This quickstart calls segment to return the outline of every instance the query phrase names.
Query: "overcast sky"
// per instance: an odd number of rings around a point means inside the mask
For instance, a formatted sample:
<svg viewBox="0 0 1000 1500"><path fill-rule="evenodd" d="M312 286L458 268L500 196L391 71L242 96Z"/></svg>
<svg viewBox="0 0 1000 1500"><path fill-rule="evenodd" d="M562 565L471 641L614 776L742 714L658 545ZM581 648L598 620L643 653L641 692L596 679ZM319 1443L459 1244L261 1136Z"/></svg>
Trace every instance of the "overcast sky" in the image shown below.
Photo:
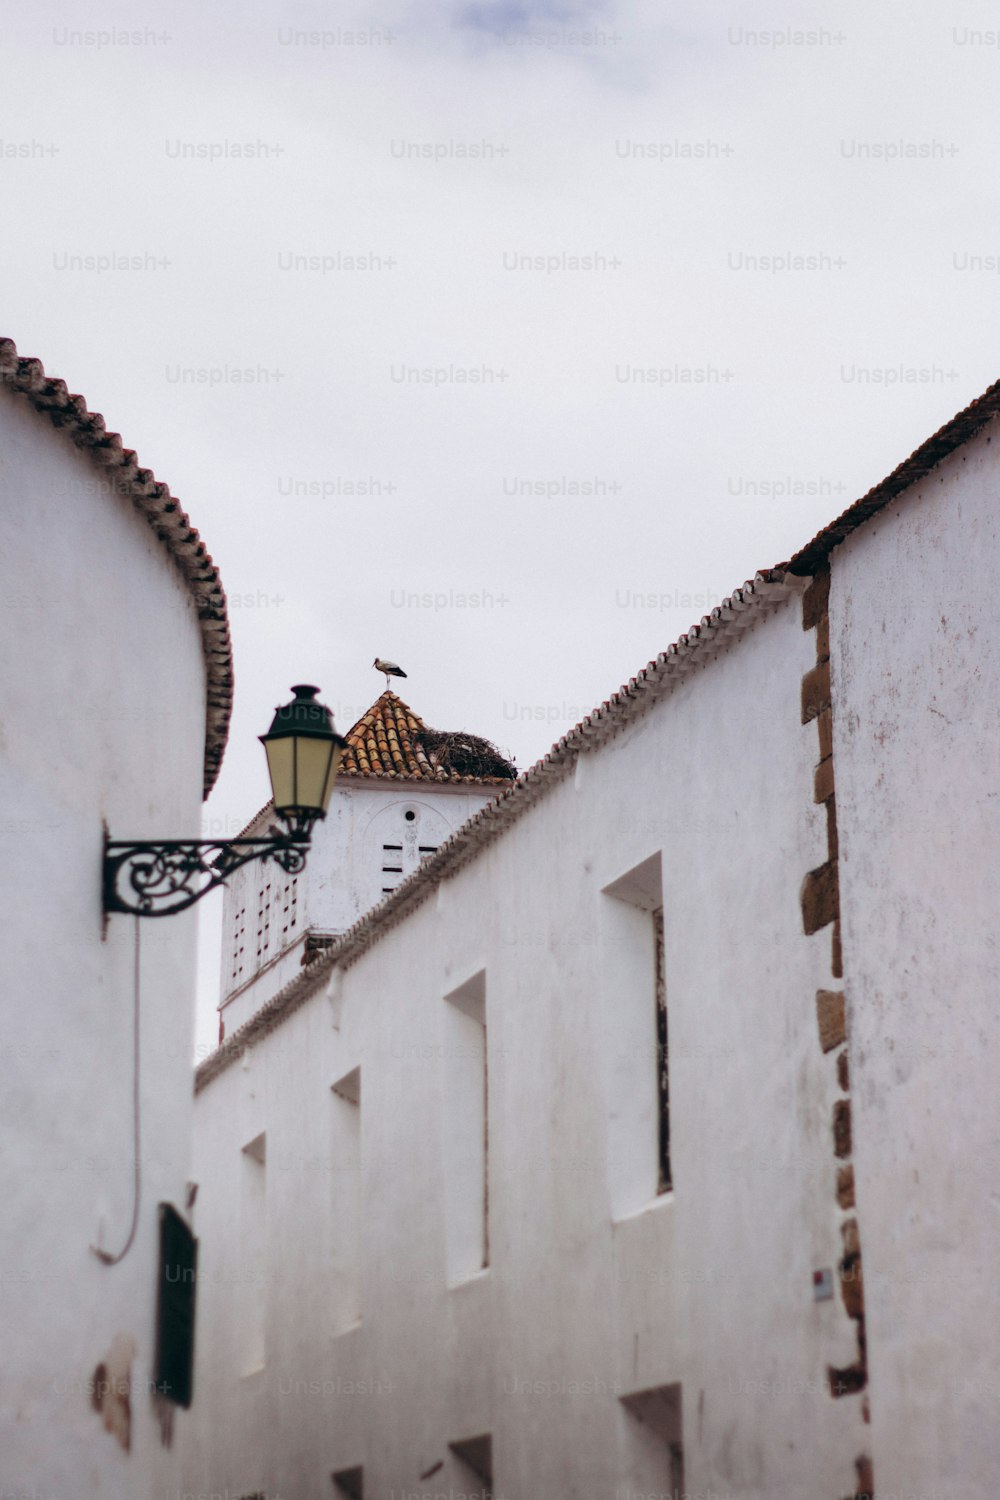
<svg viewBox="0 0 1000 1500"><path fill-rule="evenodd" d="M432 726L486 734L527 767L590 709L755 570L782 561L1000 374L994 335L1000 267L995 149L1000 50L996 7L830 6L489 3L284 4L90 6L6 1L2 137L4 332L82 394L184 503L219 565L230 598L237 682L231 741L205 829L232 835L267 797L259 734L293 682L315 681L344 729L377 697L376 652L405 666L404 697ZM200 1039L213 1037L219 917L204 918Z"/></svg>

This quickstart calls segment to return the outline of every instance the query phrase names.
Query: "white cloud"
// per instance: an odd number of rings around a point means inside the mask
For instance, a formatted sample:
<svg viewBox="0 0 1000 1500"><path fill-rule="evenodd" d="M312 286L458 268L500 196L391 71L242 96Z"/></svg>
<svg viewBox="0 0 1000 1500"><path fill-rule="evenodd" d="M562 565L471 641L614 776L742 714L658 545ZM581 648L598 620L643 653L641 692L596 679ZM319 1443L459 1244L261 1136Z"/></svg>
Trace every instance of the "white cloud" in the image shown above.
<svg viewBox="0 0 1000 1500"><path fill-rule="evenodd" d="M28 154L2 157L7 332L88 398L188 504L233 593L238 688L232 742L209 816L241 818L261 803L265 777L255 737L293 681L316 680L332 704L364 704L381 685L369 664L378 650L404 663L411 702L431 723L489 734L529 764L566 725L511 716L511 707L596 703L701 614L679 600L727 590L793 550L994 378L994 276L976 264L995 255L990 130L1000 52L967 39L989 17L978 4L953 19L873 13L854 1L808 17L783 7L603 6L387 4L371 9L252 0L237 11L137 3L126 20L87 3L66 14L43 0L6 17L11 44L0 140ZM508 602L479 610L399 607L399 594L492 592ZM168 261L137 271L71 270L72 258L115 255ZM900 368L928 371L924 383L862 384L857 373ZM648 592L669 602L652 610L619 601ZM345 493L363 480L382 487L372 496ZM588 27L602 42L569 39Z"/></svg>

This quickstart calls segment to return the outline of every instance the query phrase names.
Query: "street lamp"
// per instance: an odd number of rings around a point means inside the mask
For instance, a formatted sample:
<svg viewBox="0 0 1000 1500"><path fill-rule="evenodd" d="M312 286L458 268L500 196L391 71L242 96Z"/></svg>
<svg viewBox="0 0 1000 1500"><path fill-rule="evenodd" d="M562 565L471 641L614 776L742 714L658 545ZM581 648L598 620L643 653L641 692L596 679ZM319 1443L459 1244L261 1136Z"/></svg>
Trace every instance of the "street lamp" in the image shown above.
<svg viewBox="0 0 1000 1500"><path fill-rule="evenodd" d="M287 825L284 833L272 824L268 837L215 840L119 841L105 837L103 872L104 913L123 912L139 916L166 916L185 909L225 881L234 870L255 859L272 859L289 875L303 871L314 822L325 817L346 739L336 733L329 709L315 701L319 688L297 684L294 701L277 709L269 733L259 737L265 747L276 815Z"/></svg>

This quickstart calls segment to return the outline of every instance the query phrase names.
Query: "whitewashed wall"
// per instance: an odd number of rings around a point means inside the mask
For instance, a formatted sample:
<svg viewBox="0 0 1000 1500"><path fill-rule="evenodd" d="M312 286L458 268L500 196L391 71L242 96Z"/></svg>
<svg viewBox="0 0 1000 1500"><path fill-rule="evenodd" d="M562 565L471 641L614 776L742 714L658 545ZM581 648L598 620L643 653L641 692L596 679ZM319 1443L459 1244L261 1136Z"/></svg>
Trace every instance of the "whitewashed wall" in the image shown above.
<svg viewBox="0 0 1000 1500"><path fill-rule="evenodd" d="M316 825L306 870L297 877L288 877L274 865L255 862L236 872L227 884L223 906L221 980L222 1012L225 1034L230 1035L295 976L301 966L307 929L342 934L383 898L384 888L398 885L422 859L421 847L435 848L500 790L453 786L346 778L335 787L326 819ZM402 875L383 875L384 844L401 844ZM275 820L270 811L254 822L250 833L264 833Z"/></svg>
<svg viewBox="0 0 1000 1500"><path fill-rule="evenodd" d="M869 1446L859 1397L832 1398L825 1373L855 1357L856 1337L839 1299L814 1301L813 1271L835 1266L840 1252L831 1157L829 1076L816 1040L815 990L830 983L830 933L804 938L799 905L801 877L825 858L825 824L811 801L816 729L800 725L800 677L816 658L794 599L601 749L331 984L202 1090L196 1104L197 1217L204 1248L196 1416L186 1435L186 1489L330 1499L332 1472L364 1465L366 1498L471 1494L475 1484L448 1444L492 1433L496 1492L513 1500L628 1500L669 1491L672 1467L667 1446L629 1414L620 1397L682 1382L686 1493L770 1500L853 1494L856 1456ZM674 1192L655 1201L650 1112L622 1082L624 1053L640 1078L652 1067L652 975L629 972L632 907L604 889L658 853L662 856L670 1042ZM467 1071L477 1056L455 1016L472 1012L485 994L489 1114L489 1268L474 1272L470 1221L447 1174L461 1174L478 1191L462 1145L475 1105ZM635 1005L649 1006L649 1044L636 1042ZM358 1170L361 1182L361 1250L354 1251ZM265 1137L263 1175L248 1173ZM473 1273L448 1284L452 1263ZM354 1255L358 1289L344 1271Z"/></svg>
<svg viewBox="0 0 1000 1500"><path fill-rule="evenodd" d="M0 388L0 600L6 648L0 658L0 836L0 904L5 928L0 1115L4 1185L0 1232L0 1327L3 1331L3 1378L0 1382L0 1490L57 1500L123 1500L160 1493L176 1478L176 1451L165 1447L150 1402L160 1199L183 1205L189 1166L195 928L192 914L143 924L141 950L142 1201L136 1243L119 1267L106 1268L89 1252L92 1241L116 1252L126 1239L132 1213L133 918L115 915L102 937L101 888L102 820L114 836L198 835L205 728L205 676L196 610L164 547L131 505L102 488L99 469L21 399ZM94 1369L133 1347L130 1453L104 1427L92 1404Z"/></svg>
<svg viewBox="0 0 1000 1500"><path fill-rule="evenodd" d="M1000 438L995 422L832 554L831 603L836 789L841 855L841 903L852 1082L857 1196L864 1262L875 1468L879 1492L962 1496L962 1500L993 1500L1000 1480L1000 1352L1000 1194L1000 966L996 949L1000 907L1000 646L996 612Z"/></svg>

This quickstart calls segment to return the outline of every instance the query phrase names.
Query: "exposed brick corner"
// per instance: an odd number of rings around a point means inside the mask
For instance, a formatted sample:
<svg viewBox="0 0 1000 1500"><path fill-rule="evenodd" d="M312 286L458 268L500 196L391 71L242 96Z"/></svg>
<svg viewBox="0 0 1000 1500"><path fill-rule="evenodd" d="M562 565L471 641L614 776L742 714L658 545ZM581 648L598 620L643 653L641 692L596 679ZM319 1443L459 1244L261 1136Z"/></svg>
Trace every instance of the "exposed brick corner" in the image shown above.
<svg viewBox="0 0 1000 1500"><path fill-rule="evenodd" d="M821 1050L826 1053L843 1044L846 1038L845 1008L844 995L842 991L819 990L816 995L816 1004Z"/></svg>
<svg viewBox="0 0 1000 1500"><path fill-rule="evenodd" d="M808 873L803 880L800 895L803 925L806 935L811 935L836 920L839 914L839 886L837 865L835 861L828 862Z"/></svg>
<svg viewBox="0 0 1000 1500"><path fill-rule="evenodd" d="M844 1210L853 1209L855 1205L854 1174L853 1163L837 1169L837 1186L836 1193L838 1205Z"/></svg>
<svg viewBox="0 0 1000 1500"><path fill-rule="evenodd" d="M827 614L816 625L816 646L817 660L821 662L830 659L830 641L829 618Z"/></svg>
<svg viewBox="0 0 1000 1500"><path fill-rule="evenodd" d="M833 769L833 760L831 755L819 761L814 774L814 801L818 804L824 803L834 795Z"/></svg>
<svg viewBox="0 0 1000 1500"><path fill-rule="evenodd" d="M828 1377L831 1394L836 1399L859 1393L865 1389L867 1384L867 1367L859 1361L843 1368L829 1367Z"/></svg>
<svg viewBox="0 0 1000 1500"><path fill-rule="evenodd" d="M831 971L834 979L843 979L843 966L841 936L841 924L838 916L833 925L831 937Z"/></svg>
<svg viewBox="0 0 1000 1500"><path fill-rule="evenodd" d="M819 662L803 676L801 691L801 720L804 725L817 718L831 707L831 683L830 664L828 660Z"/></svg>
<svg viewBox="0 0 1000 1500"><path fill-rule="evenodd" d="M828 1058L826 1080L832 1102L832 1146L836 1164L835 1212L839 1213L842 1245L838 1269L843 1309L855 1326L858 1349L857 1359L843 1367L827 1366L830 1394L836 1399L861 1395L867 1391L868 1375L863 1272L860 1233L856 1214L852 1103L850 1097L847 1015L844 989L830 987L814 992L821 1053ZM840 918L839 851L835 783L830 621L829 616L830 572L828 561L812 578L802 597L803 630L815 630L815 663L802 677L800 710L802 724L816 723L818 736L818 757L813 776L813 804L826 807L827 861L805 874L799 895L804 932L808 936L830 927L830 978L841 981L844 974ZM864 1454L854 1459L857 1476L855 1491L841 1500L875 1500L872 1460ZM862 1395L861 1421L870 1421L867 1395Z"/></svg>
<svg viewBox="0 0 1000 1500"><path fill-rule="evenodd" d="M828 614L828 608L830 585L830 571L828 563L818 570L802 595L803 621L803 630L814 629Z"/></svg>
<svg viewBox="0 0 1000 1500"><path fill-rule="evenodd" d="M857 1220L853 1218L846 1221L841 1227L844 1244L844 1253L839 1267L842 1299L848 1315L852 1320L860 1320L864 1315L863 1270L857 1224Z"/></svg>
<svg viewBox="0 0 1000 1500"><path fill-rule="evenodd" d="M842 1500L875 1500L875 1493L872 1460L866 1455L861 1455L856 1458L855 1463L857 1475L856 1488L850 1496L845 1496Z"/></svg>
<svg viewBox="0 0 1000 1500"><path fill-rule="evenodd" d="M816 718L819 741L819 758L824 759L833 755L832 729L832 710L828 708Z"/></svg>

